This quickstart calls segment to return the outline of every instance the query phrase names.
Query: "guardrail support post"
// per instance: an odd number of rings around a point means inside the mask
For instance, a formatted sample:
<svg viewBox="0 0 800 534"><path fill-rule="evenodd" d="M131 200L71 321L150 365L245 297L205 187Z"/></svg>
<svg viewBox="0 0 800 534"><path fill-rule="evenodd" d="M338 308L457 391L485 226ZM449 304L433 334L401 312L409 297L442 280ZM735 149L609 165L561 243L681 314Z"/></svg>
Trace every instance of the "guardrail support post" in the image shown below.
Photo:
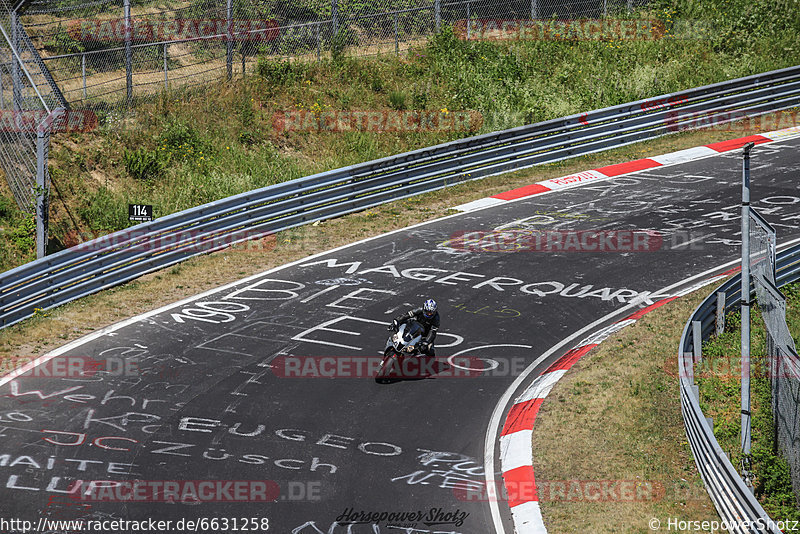
<svg viewBox="0 0 800 534"><path fill-rule="evenodd" d="M693 356L695 364L699 363L702 359L702 325L700 321L693 321L692 325L693 341Z"/></svg>
<svg viewBox="0 0 800 534"><path fill-rule="evenodd" d="M232 79L233 71L232 63L233 59L233 52L234 46L232 25L233 27L232 14L232 0L227 0L226 11L226 56L227 78L229 81Z"/></svg>
<svg viewBox="0 0 800 534"><path fill-rule="evenodd" d="M126 81L126 97L129 104L132 100L133 96L132 69L132 39L131 8L130 0L124 0L124 21L125 57Z"/></svg>
<svg viewBox="0 0 800 534"><path fill-rule="evenodd" d="M716 334L719 335L723 333L725 326L725 315L726 295L724 291L718 291L716 295L717 295L716 307Z"/></svg>

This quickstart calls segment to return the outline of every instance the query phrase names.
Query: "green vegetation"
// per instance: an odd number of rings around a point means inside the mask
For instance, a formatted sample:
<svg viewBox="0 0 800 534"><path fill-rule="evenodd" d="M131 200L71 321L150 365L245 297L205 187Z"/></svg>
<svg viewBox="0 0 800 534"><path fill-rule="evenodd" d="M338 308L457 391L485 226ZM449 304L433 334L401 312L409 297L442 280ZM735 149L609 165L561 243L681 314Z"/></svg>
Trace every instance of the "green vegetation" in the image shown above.
<svg viewBox="0 0 800 534"><path fill-rule="evenodd" d="M754 307L752 315L751 358L752 467L755 477L755 493L769 515L777 520L800 520L800 514L792 488L788 465L777 446L771 406L771 390L767 371L768 367L765 351L765 328L758 309ZM713 417L715 435L724 451L729 452L733 466L741 466L740 433L740 368L738 364L740 352L740 316L738 312L727 315L725 332L703 344L703 368L709 371L700 373L699 379L701 406L706 416ZM787 299L787 321L794 336L800 333L800 284L795 284L783 289Z"/></svg>

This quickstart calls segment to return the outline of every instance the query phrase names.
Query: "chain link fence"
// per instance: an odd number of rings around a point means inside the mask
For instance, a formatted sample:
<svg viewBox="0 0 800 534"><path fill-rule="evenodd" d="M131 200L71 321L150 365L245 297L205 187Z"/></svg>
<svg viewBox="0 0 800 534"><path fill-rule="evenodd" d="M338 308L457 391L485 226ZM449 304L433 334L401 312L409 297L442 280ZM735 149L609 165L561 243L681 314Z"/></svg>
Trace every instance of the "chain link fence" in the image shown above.
<svg viewBox="0 0 800 534"><path fill-rule="evenodd" d="M43 256L47 233L46 217L49 187L49 176L47 162L50 134L63 118L66 103L55 82L47 71L41 58L24 30L16 13L7 0L0 0L0 79L0 164L10 189L20 209L29 214L36 214L38 243L37 256Z"/></svg>
<svg viewBox="0 0 800 534"><path fill-rule="evenodd" d="M752 209L749 234L751 274L760 311L766 327L766 348L768 360L768 374L770 381L772 396L771 402L778 446L790 466L791 480L796 499L800 506L800 365L794 341L786 322L786 299L777 287L775 275L776 265L776 235L774 229Z"/></svg>
<svg viewBox="0 0 800 534"><path fill-rule="evenodd" d="M467 25L466 20L528 20L532 18L596 18L634 9L642 0L436 0L432 2L411 0L303 0L292 2L269 0L80 0L31 0L24 8L23 20L25 27L66 98L73 106L113 109L164 90L201 84L254 71L259 57L315 60L337 54L366 55L399 53L447 25Z"/></svg>

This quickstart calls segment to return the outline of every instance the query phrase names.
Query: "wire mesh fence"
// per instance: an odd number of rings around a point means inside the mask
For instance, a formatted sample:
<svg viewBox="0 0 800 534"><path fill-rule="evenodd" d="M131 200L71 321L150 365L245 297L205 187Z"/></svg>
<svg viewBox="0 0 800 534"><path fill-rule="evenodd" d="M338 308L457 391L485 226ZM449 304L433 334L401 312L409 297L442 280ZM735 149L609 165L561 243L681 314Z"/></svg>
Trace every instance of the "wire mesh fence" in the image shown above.
<svg viewBox="0 0 800 534"><path fill-rule="evenodd" d="M772 397L771 402L778 446L789 465L796 501L800 504L800 434L800 364L795 345L786 321L786 299L776 285L776 238L774 229L751 208L751 220L749 237L751 274L755 288L758 305L766 328L766 349Z"/></svg>
<svg viewBox="0 0 800 534"><path fill-rule="evenodd" d="M32 0L24 8L23 19L24 25L66 98L72 105L96 108L115 108L171 88L186 87L254 71L259 58L291 58L314 60L335 55L372 55L384 53L398 53L447 25L469 26L466 21L490 20L528 20L532 18L596 18L634 9L643 0L432 0L302 0L298 2L280 2L273 0L178 0L156 2L152 0Z"/></svg>
<svg viewBox="0 0 800 534"><path fill-rule="evenodd" d="M6 0L1 0L0 5L0 99L0 166L3 170L12 193L19 207L27 213L35 213L37 201L46 201L49 181L46 160L51 129L57 126L51 112L63 109L65 102L57 86L45 67L37 51L24 30L17 15ZM37 185L37 170L39 181Z"/></svg>

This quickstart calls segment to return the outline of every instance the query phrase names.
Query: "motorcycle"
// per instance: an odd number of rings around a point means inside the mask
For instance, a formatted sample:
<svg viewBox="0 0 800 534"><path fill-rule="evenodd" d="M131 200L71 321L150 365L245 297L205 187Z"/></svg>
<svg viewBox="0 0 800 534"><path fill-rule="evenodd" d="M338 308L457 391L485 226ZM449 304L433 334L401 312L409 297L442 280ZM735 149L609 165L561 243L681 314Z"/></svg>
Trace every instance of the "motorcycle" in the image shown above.
<svg viewBox="0 0 800 534"><path fill-rule="evenodd" d="M418 364L423 355L420 350L424 332L424 328L419 322L411 320L401 325L395 333L388 338L384 351L384 357L377 371L375 379L377 383L387 383L406 378L422 378L420 372L409 373L407 368L412 366L406 364L413 362ZM414 366L419 370L419 365Z"/></svg>

